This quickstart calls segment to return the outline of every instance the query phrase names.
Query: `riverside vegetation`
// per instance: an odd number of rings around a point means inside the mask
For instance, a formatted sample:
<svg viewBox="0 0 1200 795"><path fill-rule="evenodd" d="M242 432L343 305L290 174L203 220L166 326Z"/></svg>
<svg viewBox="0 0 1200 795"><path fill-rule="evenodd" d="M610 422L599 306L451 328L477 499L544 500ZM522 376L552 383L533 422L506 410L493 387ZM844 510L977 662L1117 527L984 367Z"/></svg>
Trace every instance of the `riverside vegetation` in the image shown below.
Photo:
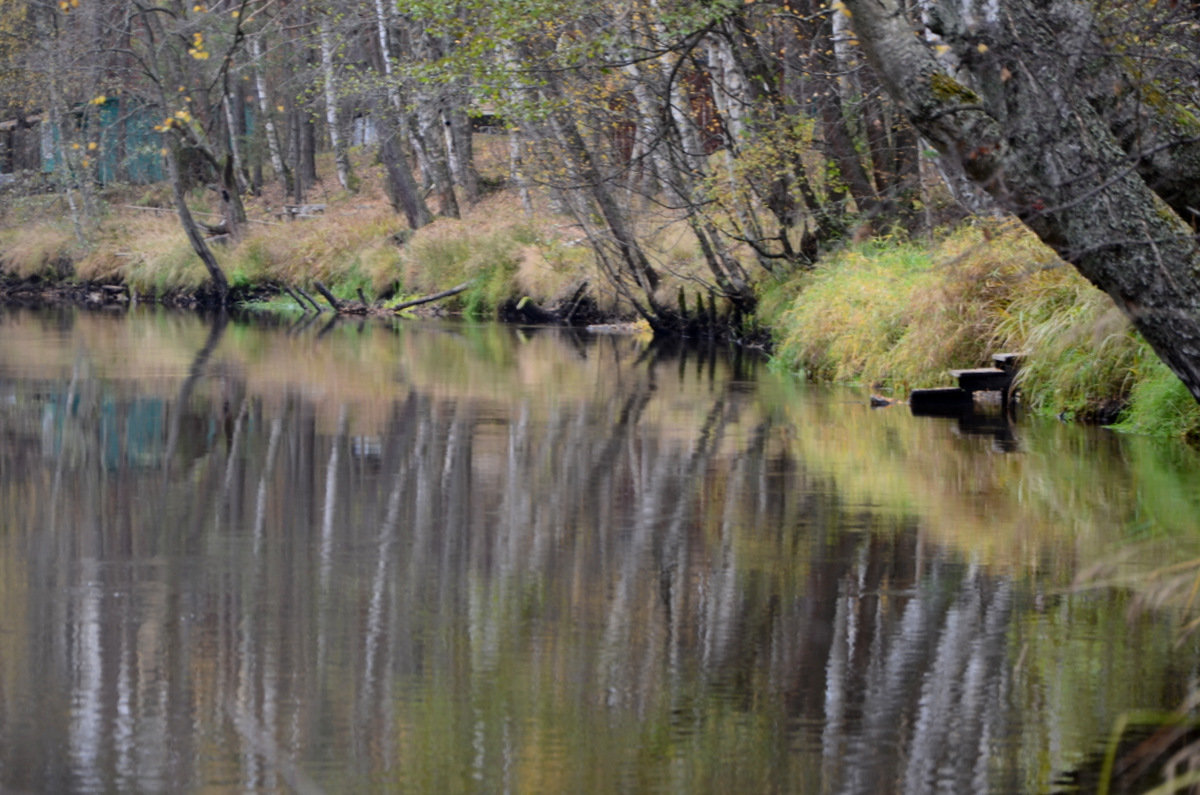
<svg viewBox="0 0 1200 795"><path fill-rule="evenodd" d="M731 328L729 306L691 288L703 256L683 224L647 214L639 231L669 277L659 288L661 299L709 319L692 333L731 338L770 349L777 364L813 379L860 385L902 396L911 388L944 384L949 368L979 366L993 350L1016 350L1028 355L1018 383L1022 404L1033 412L1107 424L1135 433L1200 441L1200 407L1104 294L1093 287L1016 222L973 218L921 236L898 231L847 244L823 257L816 267L778 279L764 272L755 285L758 311ZM246 311L305 312L279 285L327 284L338 299L365 297L380 310L470 280L471 288L434 306L439 310L481 319L501 316L524 298L549 306L589 283L587 320L636 320L632 306L603 289L604 279L578 227L543 200L527 215L514 191L504 188L504 158L496 145L493 158L480 158L484 181L497 187L459 219L442 218L412 233L388 203L377 166L359 152L360 189L354 193L322 187L336 184L328 175L311 197L326 205L322 214L296 221L281 220L284 198L267 191L246 201L251 223L240 241L215 248L237 304ZM124 285L134 301L194 304L209 278L172 213L169 188L160 186L112 187L101 194L103 213L83 245L73 233L61 195L35 194L8 198L0 217L0 277L10 290L14 283L65 286ZM199 217L217 208L213 193L195 189L188 200Z"/></svg>

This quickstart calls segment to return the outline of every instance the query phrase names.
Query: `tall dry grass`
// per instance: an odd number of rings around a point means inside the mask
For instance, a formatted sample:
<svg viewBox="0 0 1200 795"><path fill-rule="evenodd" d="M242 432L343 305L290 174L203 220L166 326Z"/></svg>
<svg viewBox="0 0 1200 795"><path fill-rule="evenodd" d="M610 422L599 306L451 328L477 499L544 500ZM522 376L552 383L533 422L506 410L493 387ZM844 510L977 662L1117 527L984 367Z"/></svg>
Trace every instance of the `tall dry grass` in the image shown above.
<svg viewBox="0 0 1200 795"><path fill-rule="evenodd" d="M817 271L769 286L762 302L765 323L776 331L778 363L817 379L870 384L902 392L915 387L950 385L948 369L982 366L993 351L1017 351L1026 354L1017 382L1024 405L1040 413L1108 422L1121 418L1119 428L1140 433L1200 438L1200 407L1107 298L1015 222L989 223L957 228L931 245L909 241L881 239L849 248L825 261Z"/></svg>
<svg viewBox="0 0 1200 795"><path fill-rule="evenodd" d="M1031 276L1048 268L1054 257L1016 226L984 224L958 229L931 247L923 243L884 238L848 248L810 274L800 276L789 284L777 285L764 302L767 323L777 328L777 357L788 366L826 381L881 383L898 389L932 385L944 380L946 368L977 366L994 350L1014 343L999 329L1009 306Z"/></svg>
<svg viewBox="0 0 1200 795"><path fill-rule="evenodd" d="M26 223L0 231L0 272L23 279L39 276L50 278L62 278L70 276L74 271L74 262L80 250L69 221L63 220L48 221L44 220Z"/></svg>

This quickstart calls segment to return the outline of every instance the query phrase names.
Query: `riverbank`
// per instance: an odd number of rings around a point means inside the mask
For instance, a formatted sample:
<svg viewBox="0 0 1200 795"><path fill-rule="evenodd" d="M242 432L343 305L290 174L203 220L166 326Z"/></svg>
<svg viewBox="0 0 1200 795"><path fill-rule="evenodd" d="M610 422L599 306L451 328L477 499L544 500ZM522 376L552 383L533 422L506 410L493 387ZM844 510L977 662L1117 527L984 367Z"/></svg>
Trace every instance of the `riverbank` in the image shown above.
<svg viewBox="0 0 1200 795"><path fill-rule="evenodd" d="M758 310L734 335L771 348L777 364L815 380L859 384L901 399L913 388L948 385L948 369L980 366L994 350L1025 353L1018 386L1023 406L1037 413L1106 424L1142 434L1200 439L1200 408L1107 299L1016 224L976 220L925 241L884 235L825 256L815 270L760 280ZM530 321L545 307L579 325L634 320L634 309L610 288L578 228L543 201L528 215L514 192L495 189L458 219L444 218L411 233L383 195L369 162L361 162L362 188L353 194L316 187L307 217L291 218L277 190L246 200L250 223L237 243L213 243L235 302L256 311L310 313L309 294L325 309L336 302L381 314L457 285L469 285L453 296L404 311ZM0 222L0 300L21 303L69 303L117 308L139 302L198 309L213 300L206 273L181 231L165 187L111 189L98 196L95 226L76 235L64 197L42 194L8 200ZM703 308L703 296L684 296L702 256L684 237L661 235L655 254L671 264L672 279L659 290L666 302L685 301ZM721 336L722 308L714 301L697 333ZM214 199L199 190L189 200L202 218ZM500 184L503 165L497 160L491 184ZM331 300L312 287L327 287Z"/></svg>
<svg viewBox="0 0 1200 795"><path fill-rule="evenodd" d="M289 213L291 199L275 184L244 200L248 221L234 242L219 233L207 241L230 285L230 300L271 311L300 313L311 309L302 297L298 302L282 287L300 287L328 306L314 285L325 285L339 302L363 300L383 310L470 281L470 288L444 301L436 309L476 317L493 317L507 304L528 296L536 306L551 306L576 294L583 283L592 283L584 306L577 307L575 319L585 323L601 319L632 319L632 311L600 289L587 246L569 220L552 212L542 200L528 216L514 193L496 189L487 192L460 218L440 218L413 234L392 207L383 189L381 167L361 150L354 161L360 189L352 193L337 189L330 162L319 161L326 176L307 193L304 214ZM119 302L116 290L132 301L194 307L214 302L208 274L181 229L167 185L109 187L89 197L89 219L75 227L67 196L42 192L20 195L11 190L0 204L0 296L23 301ZM187 195L190 210L200 223L220 228L216 193L199 187ZM502 183L507 161L502 152L480 148L481 183L494 186Z"/></svg>
<svg viewBox="0 0 1200 795"><path fill-rule="evenodd" d="M881 392L904 396L912 388L950 385L947 370L983 366L995 351L1022 352L1023 364L1016 383L1022 405L1034 413L1108 425L1133 433L1200 440L1200 407L1111 302L1017 222L978 221L960 226L931 242L882 238L839 252L814 272L797 275L764 290L759 319L775 330L777 363L818 380L866 384Z"/></svg>

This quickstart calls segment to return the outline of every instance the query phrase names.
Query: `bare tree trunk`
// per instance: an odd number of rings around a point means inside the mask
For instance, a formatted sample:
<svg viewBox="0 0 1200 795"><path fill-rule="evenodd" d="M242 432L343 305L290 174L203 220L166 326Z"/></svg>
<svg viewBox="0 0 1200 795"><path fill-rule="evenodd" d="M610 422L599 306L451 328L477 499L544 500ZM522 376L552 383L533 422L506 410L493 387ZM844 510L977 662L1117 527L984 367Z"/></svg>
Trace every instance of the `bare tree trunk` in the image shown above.
<svg viewBox="0 0 1200 795"><path fill-rule="evenodd" d="M243 176L247 173L242 155L239 139L241 130L234 113L234 101L227 90L222 95L222 108L228 132L229 151L232 158L233 176L233 183L240 193L247 191Z"/></svg>
<svg viewBox="0 0 1200 795"><path fill-rule="evenodd" d="M424 86L417 86L414 91L415 97L414 131L411 138L426 185L431 186L437 195L442 215L456 218L460 216L460 206L454 188L454 178L449 165L449 155L446 151L442 120L442 107L443 99L439 92ZM431 62L438 56L436 44L431 35L421 30L411 30L417 57Z"/></svg>
<svg viewBox="0 0 1200 795"><path fill-rule="evenodd" d="M479 197L478 179L473 166L472 130L470 120L461 106L452 105L442 110L442 116L449 167L456 186L460 188L468 205L475 203ZM460 92L452 92L451 97L456 95Z"/></svg>
<svg viewBox="0 0 1200 795"><path fill-rule="evenodd" d="M247 221L245 208L241 198L241 187L234 164L234 159L232 155L227 155L220 167L221 177L221 203L224 221L228 232L233 239L238 239Z"/></svg>
<svg viewBox="0 0 1200 795"><path fill-rule="evenodd" d="M273 110L271 106L262 64L263 57L261 35L250 36L249 46L254 67L254 81L257 104L261 115L271 164L277 178L283 181L287 192L291 191L291 175L284 162Z"/></svg>
<svg viewBox="0 0 1200 795"><path fill-rule="evenodd" d="M380 158L388 174L387 189L393 208L404 212L411 229L417 229L432 222L432 215L421 194L406 156L408 137L406 133L407 122L398 89L393 76L392 56L388 33L390 4L385 6L384 0L375 0L375 13L376 27L387 91L387 105L378 109L381 117L380 144Z"/></svg>
<svg viewBox="0 0 1200 795"><path fill-rule="evenodd" d="M57 99L57 91L51 90L50 110L48 114L51 133L54 143L54 151L56 163L56 172L61 182L66 196L74 234L78 243L82 245L86 243L83 228L85 215L78 197L74 178L64 142L64 134L61 122L61 114ZM52 85L56 78L51 74L48 81ZM87 203L83 201L83 206L86 207Z"/></svg>
<svg viewBox="0 0 1200 795"><path fill-rule="evenodd" d="M179 142L172 142L167 158L174 200L178 217L188 239L194 251L200 258L211 278L220 305L225 305L228 293L228 282L223 272L199 231L198 227L186 203L179 166Z"/></svg>
<svg viewBox="0 0 1200 795"><path fill-rule="evenodd" d="M45 13L34 9L35 25L47 68L45 82L49 103L47 114L56 164L55 172L62 185L70 211L73 230L78 243L82 245L86 243L84 232L85 223L91 223L90 202L85 192L81 197L80 192L87 180L76 180L67 152L64 126L62 122L63 102L58 83L61 76L55 60L57 41Z"/></svg>
<svg viewBox="0 0 1200 795"><path fill-rule="evenodd" d="M313 120L305 110L294 106L289 113L290 137L290 152L292 163L292 198L297 203L303 203L307 189L316 183L315 150L315 130Z"/></svg>
<svg viewBox="0 0 1200 795"><path fill-rule="evenodd" d="M388 178L386 185L394 208L403 211L411 229L417 229L432 222L432 216L421 195L411 170L400 145L401 135L398 127L381 130L380 157L387 172Z"/></svg>
<svg viewBox="0 0 1200 795"><path fill-rule="evenodd" d="M325 105L325 117L339 182L343 189L349 191L355 190L354 178L349 159L347 143L343 134L338 104L338 83L333 61L334 45L330 20L328 14L321 14L318 26Z"/></svg>
<svg viewBox="0 0 1200 795"><path fill-rule="evenodd" d="M510 176L517 189L525 217L532 218L534 211L528 181L525 176L522 152L523 146L520 132L514 128L508 134L509 158L509 168Z"/></svg>

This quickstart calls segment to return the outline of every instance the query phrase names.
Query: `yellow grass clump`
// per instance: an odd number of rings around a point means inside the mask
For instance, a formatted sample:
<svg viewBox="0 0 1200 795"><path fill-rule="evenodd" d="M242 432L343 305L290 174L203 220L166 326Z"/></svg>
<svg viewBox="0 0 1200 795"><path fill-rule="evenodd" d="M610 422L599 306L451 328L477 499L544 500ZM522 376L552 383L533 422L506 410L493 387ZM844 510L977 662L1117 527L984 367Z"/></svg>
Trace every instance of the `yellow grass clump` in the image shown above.
<svg viewBox="0 0 1200 795"><path fill-rule="evenodd" d="M825 261L819 269L767 290L762 304L766 323L775 329L778 362L816 379L866 384L899 392L916 387L951 385L948 369L984 366L993 352L1013 351L1025 354L1017 383L1023 404L1037 412L1110 422L1124 416L1123 428L1156 434L1200 436L1200 409L1108 298L1057 257L1015 221L960 227L932 245L883 239L852 247Z"/></svg>
<svg viewBox="0 0 1200 795"><path fill-rule="evenodd" d="M0 232L0 270L18 278L29 278L35 276L44 276L60 278L71 274L78 246L68 221L40 221L21 225Z"/></svg>

